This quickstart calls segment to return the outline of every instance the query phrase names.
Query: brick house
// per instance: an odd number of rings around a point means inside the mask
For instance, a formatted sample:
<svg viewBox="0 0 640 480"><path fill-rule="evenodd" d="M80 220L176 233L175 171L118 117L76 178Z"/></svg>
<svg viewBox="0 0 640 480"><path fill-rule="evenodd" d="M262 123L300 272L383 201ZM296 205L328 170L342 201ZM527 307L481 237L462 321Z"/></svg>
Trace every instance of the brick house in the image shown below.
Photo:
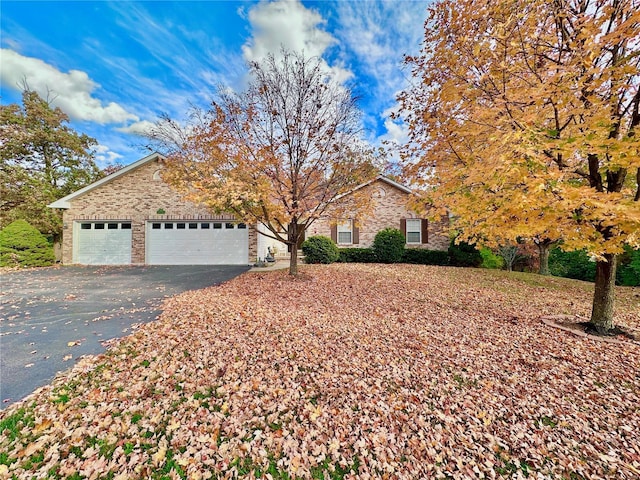
<svg viewBox="0 0 640 480"><path fill-rule="evenodd" d="M371 247L377 233L386 228L396 228L402 231L407 241L406 247L434 250L447 250L449 245L448 223L446 219L440 222L431 222L416 215L407 205L412 191L405 186L383 176L378 177L357 187L344 197L357 192L374 200L370 214L361 218L355 211L337 216L330 210L311 225L305 233L306 237L318 235L329 237L341 248L362 248ZM269 251L275 251L278 256L287 255L287 246L277 241L258 235L258 256L263 259ZM259 230L265 228L259 225Z"/></svg>
<svg viewBox="0 0 640 480"><path fill-rule="evenodd" d="M231 214L214 215L204 207L185 201L163 181L161 174L165 157L154 153L53 203L48 207L63 209L62 262L66 264L251 264L259 257L264 258L269 250L274 250L282 256L286 255L286 246L257 233L266 227L237 222ZM405 229L409 247L446 249L448 242L444 229L417 218L405 207L410 190L382 176L357 188L370 190L375 199L374 214L362 221L354 221L355 217L344 219L322 218L313 224L307 234L333 236L340 246L370 246L377 231L388 226Z"/></svg>
<svg viewBox="0 0 640 480"><path fill-rule="evenodd" d="M437 222L430 222L426 219L418 217L407 205L411 192L409 188L383 176L378 177L357 187L354 191L361 190L360 193L373 200L373 208L370 214L360 219L356 211L339 218L334 218L330 212L312 225L307 233L311 235L322 235L329 236L341 247L368 247L372 246L376 233L386 228L396 228L402 231L407 241L407 248L420 248L434 250L447 250L449 245L448 226L447 221Z"/></svg>

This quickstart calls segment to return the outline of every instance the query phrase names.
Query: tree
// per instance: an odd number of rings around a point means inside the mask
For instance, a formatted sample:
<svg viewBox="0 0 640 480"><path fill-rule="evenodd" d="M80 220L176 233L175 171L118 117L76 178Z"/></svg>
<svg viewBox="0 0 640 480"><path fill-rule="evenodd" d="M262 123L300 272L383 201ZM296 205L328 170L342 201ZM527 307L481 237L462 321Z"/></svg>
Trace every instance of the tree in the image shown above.
<svg viewBox="0 0 640 480"><path fill-rule="evenodd" d="M35 92L25 89L22 95L22 106L14 104L0 106L0 228L17 219L25 219L43 233L58 236L61 231L61 218L60 213L48 208L47 204L76 190L98 179L101 175L93 160L91 149L96 143L95 139L75 131L68 126L69 117L58 108L54 108Z"/></svg>
<svg viewBox="0 0 640 480"><path fill-rule="evenodd" d="M269 230L263 234L291 246L289 274L297 275L297 246L307 228L330 207L335 216L342 208L337 201L339 197L375 175L371 151L359 146L359 116L354 97L348 89L337 83L324 71L320 59L283 51L280 60L271 55L262 63L249 63L251 79L245 92L237 93L228 88L220 88L219 98L208 111L193 110L189 127L185 128L165 117L151 134L152 138L161 142L168 156L164 178L189 200L205 205L215 212L233 212L237 219L248 223L261 222ZM365 206L365 199L356 196L352 208Z"/></svg>
<svg viewBox="0 0 640 480"><path fill-rule="evenodd" d="M636 0L536 0L495 2L464 0L441 0L431 6L421 56L406 58L418 83L400 95L402 110L409 123L411 143L405 151L406 174L418 181L437 185L430 197L441 208L447 206L457 219L466 240L508 244L518 238L538 239L547 249L553 241L561 240L563 250L585 249L598 260L591 322L598 331L607 332L613 327L614 286L616 258L626 244L637 247L640 243L640 140L636 132L640 119L639 65L640 59L640 2Z"/></svg>

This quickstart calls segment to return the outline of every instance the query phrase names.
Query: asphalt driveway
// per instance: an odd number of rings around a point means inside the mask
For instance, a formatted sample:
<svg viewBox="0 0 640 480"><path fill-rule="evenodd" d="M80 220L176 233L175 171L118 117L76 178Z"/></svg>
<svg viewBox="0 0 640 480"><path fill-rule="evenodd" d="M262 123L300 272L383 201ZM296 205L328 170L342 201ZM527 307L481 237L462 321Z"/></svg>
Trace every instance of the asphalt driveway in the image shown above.
<svg viewBox="0 0 640 480"><path fill-rule="evenodd" d="M81 355L102 353L105 349L105 341L128 335L140 325L158 318L162 300L183 291L202 288L222 283L248 270L245 266L209 266L73 267L64 267L12 272L0 274L0 409L24 397L37 388L50 382L58 371L68 370Z"/></svg>

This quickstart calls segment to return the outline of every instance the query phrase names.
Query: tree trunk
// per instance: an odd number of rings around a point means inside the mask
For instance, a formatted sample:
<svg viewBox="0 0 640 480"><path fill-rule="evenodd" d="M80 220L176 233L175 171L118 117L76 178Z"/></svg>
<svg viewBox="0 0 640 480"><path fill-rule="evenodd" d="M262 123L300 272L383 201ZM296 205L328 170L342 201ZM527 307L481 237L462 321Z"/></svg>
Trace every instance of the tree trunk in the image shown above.
<svg viewBox="0 0 640 480"><path fill-rule="evenodd" d="M616 256L611 254L604 254L605 260L598 260L596 263L596 269L595 288L593 300L592 311L590 323L595 328L598 333L606 334L614 327L613 320L615 293L616 261Z"/></svg>
<svg viewBox="0 0 640 480"><path fill-rule="evenodd" d="M290 258L289 275L296 276L298 275L298 261L297 263L298 257L298 253L297 248L292 248L292 250L290 254Z"/></svg>
<svg viewBox="0 0 640 480"><path fill-rule="evenodd" d="M295 220L289 224L289 236L288 240L291 242L290 247L290 258L289 275L294 276L298 276L298 264L297 260L298 250L297 245L299 232L298 231L299 227L297 223L297 219L293 219Z"/></svg>
<svg viewBox="0 0 640 480"><path fill-rule="evenodd" d="M549 253L551 245L551 242L545 240L538 243L537 244L539 252L539 269L538 273L542 275L550 275L549 266Z"/></svg>

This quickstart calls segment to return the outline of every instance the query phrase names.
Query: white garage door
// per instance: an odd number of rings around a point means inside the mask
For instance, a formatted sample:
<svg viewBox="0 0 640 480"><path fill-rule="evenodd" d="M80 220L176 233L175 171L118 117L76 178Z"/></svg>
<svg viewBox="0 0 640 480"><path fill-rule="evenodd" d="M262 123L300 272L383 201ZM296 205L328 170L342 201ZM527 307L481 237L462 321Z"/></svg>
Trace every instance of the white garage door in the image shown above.
<svg viewBox="0 0 640 480"><path fill-rule="evenodd" d="M109 265L131 264L131 247L132 239L130 222L102 221L104 222L76 222L74 226L76 233L74 256L74 263L84 264Z"/></svg>
<svg viewBox="0 0 640 480"><path fill-rule="evenodd" d="M245 224L214 221L186 221L148 222L146 230L146 264L184 265L213 264L248 264L248 229Z"/></svg>

